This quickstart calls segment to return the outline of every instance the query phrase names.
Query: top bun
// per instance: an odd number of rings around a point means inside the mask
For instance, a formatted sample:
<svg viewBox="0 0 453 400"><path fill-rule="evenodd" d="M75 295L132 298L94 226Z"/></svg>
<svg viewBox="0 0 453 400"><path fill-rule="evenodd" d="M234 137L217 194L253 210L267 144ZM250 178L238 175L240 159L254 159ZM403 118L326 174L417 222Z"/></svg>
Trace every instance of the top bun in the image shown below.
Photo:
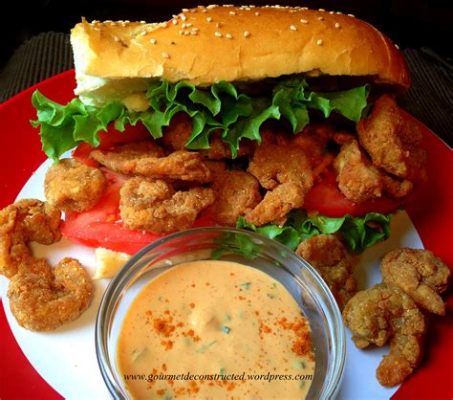
<svg viewBox="0 0 453 400"><path fill-rule="evenodd" d="M73 28L71 36L77 76L81 78L79 90L84 76L113 80L124 78L158 78L173 82L183 80L199 85L209 85L220 80L233 81L259 80L264 78L303 73L313 76L323 75L342 76L367 76L375 82L394 85L405 88L410 85L407 67L401 54L393 43L373 26L349 15L329 11L276 6L262 7L244 6L240 7L215 5L184 10L168 22L156 24L122 21L89 22L83 21ZM138 79L138 87L143 79Z"/></svg>

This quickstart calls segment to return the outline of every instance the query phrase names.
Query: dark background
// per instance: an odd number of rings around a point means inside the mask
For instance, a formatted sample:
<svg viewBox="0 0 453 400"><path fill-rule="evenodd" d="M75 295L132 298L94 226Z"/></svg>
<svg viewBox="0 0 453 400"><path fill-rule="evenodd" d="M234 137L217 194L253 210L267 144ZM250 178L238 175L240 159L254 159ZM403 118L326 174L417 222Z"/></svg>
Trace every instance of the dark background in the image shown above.
<svg viewBox="0 0 453 400"><path fill-rule="evenodd" d="M87 19L110 20L120 19L158 21L168 19L182 8L200 4L209 4L213 2L199 0L195 2L187 1L167 0L163 2L140 0L72 0L68 1L54 0L37 0L30 2L14 0L2 3L2 22L0 26L0 72L18 46L31 37L41 32L52 31L67 33L84 15ZM307 6L311 8L322 8L350 13L373 24L388 35L402 48L430 47L447 60L452 61L453 55L453 0L422 0L404 1L400 0L342 1L276 1L267 1L254 1L255 5L278 3L285 5ZM244 0L243 2L233 2L238 5L248 2Z"/></svg>

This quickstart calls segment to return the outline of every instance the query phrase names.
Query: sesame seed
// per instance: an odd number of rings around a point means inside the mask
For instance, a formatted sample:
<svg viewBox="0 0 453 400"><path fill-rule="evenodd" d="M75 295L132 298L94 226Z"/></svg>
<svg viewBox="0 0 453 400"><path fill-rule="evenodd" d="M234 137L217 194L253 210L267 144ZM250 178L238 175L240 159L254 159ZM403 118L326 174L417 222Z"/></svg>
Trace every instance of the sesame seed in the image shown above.
<svg viewBox="0 0 453 400"><path fill-rule="evenodd" d="M194 36L198 35L198 29L197 31L191 30L190 33L190 35Z"/></svg>
<svg viewBox="0 0 453 400"><path fill-rule="evenodd" d="M144 36L149 32L145 31L143 31L139 33L138 36Z"/></svg>
<svg viewBox="0 0 453 400"><path fill-rule="evenodd" d="M172 20L173 25L177 25L178 23L179 22L175 19Z"/></svg>
<svg viewBox="0 0 453 400"><path fill-rule="evenodd" d="M261 14L259 12L255 12L255 16L259 16Z"/></svg>
<svg viewBox="0 0 453 400"><path fill-rule="evenodd" d="M323 12L327 11L326 10L322 8L319 8L318 11Z"/></svg>
<svg viewBox="0 0 453 400"><path fill-rule="evenodd" d="M95 24L99 23L99 20L94 20L90 23Z"/></svg>
<svg viewBox="0 0 453 400"><path fill-rule="evenodd" d="M232 11L231 12L230 10L229 15L234 16L236 15L236 12Z"/></svg>
<svg viewBox="0 0 453 400"><path fill-rule="evenodd" d="M341 27L340 23L336 22L334 25L335 28L339 29Z"/></svg>
<svg viewBox="0 0 453 400"><path fill-rule="evenodd" d="M157 44L157 40L155 38L151 38L150 41L150 43L154 45Z"/></svg>
<svg viewBox="0 0 453 400"><path fill-rule="evenodd" d="M227 39L232 39L233 37L230 33L226 33L225 36Z"/></svg>
<svg viewBox="0 0 453 400"><path fill-rule="evenodd" d="M163 58L167 59L171 58L170 57L169 53L165 52L163 52L162 55Z"/></svg>
<svg viewBox="0 0 453 400"><path fill-rule="evenodd" d="M300 22L303 24L308 24L308 21L305 19L300 19Z"/></svg>
<svg viewBox="0 0 453 400"><path fill-rule="evenodd" d="M317 17L317 18L319 21L323 21L324 19L324 17L320 16L321 17Z"/></svg>
<svg viewBox="0 0 453 400"><path fill-rule="evenodd" d="M146 24L146 21L142 20L138 22L140 22L140 24ZM111 22L110 20L109 22ZM107 21L106 20L106 22L107 22Z"/></svg>
<svg viewBox="0 0 453 400"><path fill-rule="evenodd" d="M213 34L217 37L222 37L222 33L217 31Z"/></svg>
<svg viewBox="0 0 453 400"><path fill-rule="evenodd" d="M323 40L322 39L318 39L316 43L319 47L320 46L323 44Z"/></svg>
<svg viewBox="0 0 453 400"><path fill-rule="evenodd" d="M182 21L186 21L187 18L186 15L182 14L181 13L180 17Z"/></svg>
<svg viewBox="0 0 453 400"><path fill-rule="evenodd" d="M186 8L184 8L183 7L182 12L187 12L190 10Z"/></svg>
<svg viewBox="0 0 453 400"><path fill-rule="evenodd" d="M347 14L348 16L353 18L356 16L353 14Z"/></svg>
<svg viewBox="0 0 453 400"><path fill-rule="evenodd" d="M186 36L190 34L190 32L188 31L183 31L183 35Z"/></svg>
<svg viewBox="0 0 453 400"><path fill-rule="evenodd" d="M245 38L249 38L251 36L250 32L246 31L243 33L243 35Z"/></svg>
<svg viewBox="0 0 453 400"><path fill-rule="evenodd" d="M290 24L289 29L293 31L297 31L297 27L295 25L291 25Z"/></svg>
<svg viewBox="0 0 453 400"><path fill-rule="evenodd" d="M301 7L301 10L308 10L308 7Z"/></svg>
<svg viewBox="0 0 453 400"><path fill-rule="evenodd" d="M335 14L335 12L333 11L329 11L330 16L331 15Z"/></svg>
<svg viewBox="0 0 453 400"><path fill-rule="evenodd" d="M192 23L183 23L182 26L182 28L187 28L192 26Z"/></svg>
<svg viewBox="0 0 453 400"><path fill-rule="evenodd" d="M209 9L213 9L218 7L218 5L212 4L210 5L209 5L205 8Z"/></svg>
<svg viewBox="0 0 453 400"><path fill-rule="evenodd" d="M113 40L116 42L120 41L118 40L120 39L116 36L113 36Z"/></svg>
<svg viewBox="0 0 453 400"><path fill-rule="evenodd" d="M207 11L207 9L206 8L202 8L201 11L202 13L206 13Z"/></svg>
<svg viewBox="0 0 453 400"><path fill-rule="evenodd" d="M337 11L336 14L340 15L343 13L341 11Z"/></svg>
<svg viewBox="0 0 453 400"><path fill-rule="evenodd" d="M394 47L399 50L400 48L395 42Z"/></svg>
<svg viewBox="0 0 453 400"><path fill-rule="evenodd" d="M206 20L208 22L212 22L213 20L213 18L211 17L207 17Z"/></svg>

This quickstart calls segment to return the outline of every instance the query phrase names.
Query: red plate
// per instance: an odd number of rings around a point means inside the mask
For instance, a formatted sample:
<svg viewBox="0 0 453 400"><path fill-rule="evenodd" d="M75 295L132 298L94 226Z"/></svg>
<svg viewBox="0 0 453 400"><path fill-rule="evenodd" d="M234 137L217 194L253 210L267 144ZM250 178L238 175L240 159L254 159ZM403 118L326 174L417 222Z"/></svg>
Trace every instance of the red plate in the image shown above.
<svg viewBox="0 0 453 400"><path fill-rule="evenodd" d="M25 182L45 159L45 155L41 151L38 133L28 122L36 117L31 104L31 94L37 88L47 96L64 104L72 98L75 85L73 71L67 71L38 84L0 105L0 116L2 144L0 148L0 208L12 203ZM426 128L425 133L425 145L429 153L428 172L430 179L425 192L426 200L408 208L408 212L426 248L431 250L453 267L453 247L451 243L453 214L453 184L451 176L453 169L453 152ZM431 321L425 359L421 368L399 388L392 399L452 399L453 387L451 376L451 363L453 359L453 325L451 319L453 308L453 294L447 298L448 316L444 318L434 317ZM62 398L36 372L22 353L10 330L2 307L0 307L0 352L1 356L0 377L0 399L22 399L27 398L53 400Z"/></svg>

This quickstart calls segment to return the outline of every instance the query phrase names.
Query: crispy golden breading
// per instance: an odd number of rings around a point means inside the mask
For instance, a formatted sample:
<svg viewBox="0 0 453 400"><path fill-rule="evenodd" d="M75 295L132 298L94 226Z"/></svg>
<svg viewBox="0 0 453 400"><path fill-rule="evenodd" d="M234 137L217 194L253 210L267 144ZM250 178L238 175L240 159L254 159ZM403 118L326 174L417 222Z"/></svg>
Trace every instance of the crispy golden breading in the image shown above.
<svg viewBox="0 0 453 400"><path fill-rule="evenodd" d="M233 170L226 170L223 162L208 162L208 166L211 170L213 177L213 182L212 189L214 190L216 199L214 203L208 208L208 212L213 215L216 222L223 225L234 226L238 218L251 210L261 201L261 196L259 190L259 183L254 177L245 171Z"/></svg>
<svg viewBox="0 0 453 400"><path fill-rule="evenodd" d="M27 260L32 256L27 244L31 240L39 243L48 245L60 240L61 236L59 229L61 221L61 214L59 210L42 201L34 199L24 199L6 207L0 211L0 273L9 278L17 274L18 266L22 261Z"/></svg>
<svg viewBox="0 0 453 400"><path fill-rule="evenodd" d="M177 151L165 157L162 149L155 142L147 141L118 146L108 151L95 150L91 153L91 157L104 166L116 172L128 175L138 175L151 178L156 178L199 182L202 183L209 182L211 178L210 171L204 163L200 154L195 152L182 151Z"/></svg>
<svg viewBox="0 0 453 400"><path fill-rule="evenodd" d="M215 196L212 189L198 187L190 189L186 191L175 191L171 185L165 181L159 180L154 181L143 178L136 177L127 181L120 190L120 210L122 219L125 225L131 229L141 229L153 232L164 233L186 229L191 227L200 212L214 202Z"/></svg>
<svg viewBox="0 0 453 400"><path fill-rule="evenodd" d="M339 188L346 198L354 202L359 203L379 198L385 193L393 197L399 198L407 195L411 191L413 184L407 180L400 181L386 174L371 164L356 140L351 141L342 145L341 149L334 162L334 166L338 174L337 179Z"/></svg>
<svg viewBox="0 0 453 400"><path fill-rule="evenodd" d="M343 319L353 334L352 338L359 349L373 344L380 347L384 345L390 340L390 353L383 358L376 372L378 380L382 385L391 387L402 383L420 363L426 326L424 317L413 300L403 291L398 287L384 283L359 292L347 303L343 311Z"/></svg>
<svg viewBox="0 0 453 400"><path fill-rule="evenodd" d="M87 272L76 259L64 258L53 270L46 261L41 259L29 260L33 265L21 266L18 273L12 277L8 289L11 311L20 325L27 329L35 331L47 331L56 329L61 325L77 318L87 309L91 301L93 292L93 285Z"/></svg>
<svg viewBox="0 0 453 400"><path fill-rule="evenodd" d="M445 315L445 305L440 295L447 289L450 273L450 269L438 258L433 255L431 251L405 248L393 250L384 257L381 264L381 271L384 282L397 286L407 293L415 302L420 307L438 315Z"/></svg>
<svg viewBox="0 0 453 400"><path fill-rule="evenodd" d="M370 115L366 118L359 121L357 125L358 136L361 144L367 151L371 158L374 165L398 177L407 179L412 182L426 177L424 166L426 155L424 150L421 146L422 135L417 122L402 111L390 96L384 95L377 100Z"/></svg>
<svg viewBox="0 0 453 400"><path fill-rule="evenodd" d="M45 183L45 192L46 198L49 203L57 208L66 212L71 211L80 212L85 211L91 208L97 203L105 189L107 184L106 180L103 174L99 169L88 166L81 162L75 159L62 159L58 163L51 166L46 174Z"/></svg>
<svg viewBox="0 0 453 400"><path fill-rule="evenodd" d="M337 179L339 188L346 198L357 203L377 198L382 196L383 188L383 184L379 170L371 164L359 147L357 141L353 140L351 142L344 144L334 162L334 166L338 174Z"/></svg>
<svg viewBox="0 0 453 400"><path fill-rule="evenodd" d="M270 222L281 223L290 211L303 205L305 196L313 184L312 170L303 148L287 143L274 143L272 135L265 132L263 136L263 143L257 148L249 165L248 172L257 178L262 187L268 190L263 199L256 207L245 216L247 222L257 225L262 225Z"/></svg>
<svg viewBox="0 0 453 400"><path fill-rule="evenodd" d="M164 134L161 140L164 145L174 151L182 150L186 149L186 145L192 133L192 120L185 114L179 112L172 120L170 124L166 129ZM215 131L210 134L209 140L210 148L198 151L204 158L215 160L220 160L225 158L230 159L232 158L231 150L227 144L221 140L220 131ZM253 152L254 146L251 140L242 140L237 156L242 156L249 155Z"/></svg>
<svg viewBox="0 0 453 400"><path fill-rule="evenodd" d="M348 253L342 242L335 235L318 235L302 242L296 250L296 254L307 260L321 275L331 290L341 310L349 300L356 293L357 287L356 279L353 274L353 263L352 258Z"/></svg>

